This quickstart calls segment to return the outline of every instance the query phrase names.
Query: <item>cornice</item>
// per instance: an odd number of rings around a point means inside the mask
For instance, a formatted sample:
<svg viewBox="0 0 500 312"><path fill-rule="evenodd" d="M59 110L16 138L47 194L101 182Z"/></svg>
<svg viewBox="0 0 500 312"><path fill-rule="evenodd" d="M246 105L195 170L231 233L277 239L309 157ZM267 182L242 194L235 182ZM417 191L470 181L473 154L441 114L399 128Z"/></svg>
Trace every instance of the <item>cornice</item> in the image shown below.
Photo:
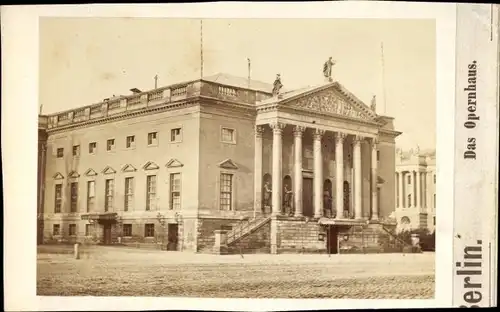
<svg viewBox="0 0 500 312"><path fill-rule="evenodd" d="M58 126L54 128L47 130L47 133L51 134L72 129L77 129L95 125L105 124L105 123L129 119L141 116L151 115L155 113L173 110L177 110L197 105L199 102L198 96L193 98L187 99L176 102L171 102L165 105L157 105L149 107L143 108L138 109L134 111L128 111L115 115L107 116L94 119L86 120L79 122L71 123L66 125Z"/></svg>

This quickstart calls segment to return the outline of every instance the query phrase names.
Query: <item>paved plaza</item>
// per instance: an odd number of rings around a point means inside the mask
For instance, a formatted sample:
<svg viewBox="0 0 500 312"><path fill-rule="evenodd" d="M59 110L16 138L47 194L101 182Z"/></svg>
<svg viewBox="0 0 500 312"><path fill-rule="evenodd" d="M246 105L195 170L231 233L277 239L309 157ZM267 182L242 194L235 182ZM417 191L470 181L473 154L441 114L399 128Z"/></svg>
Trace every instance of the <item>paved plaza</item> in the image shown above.
<svg viewBox="0 0 500 312"><path fill-rule="evenodd" d="M77 260L71 255L71 247L43 247L39 248L37 264L37 294L55 296L174 296L236 298L320 298L367 299L371 298L406 299L414 298L427 299L434 297L434 259L434 253L410 254L324 255L300 254L272 255L267 254L251 255L231 255L223 256L113 247L91 247L83 248L81 259Z"/></svg>

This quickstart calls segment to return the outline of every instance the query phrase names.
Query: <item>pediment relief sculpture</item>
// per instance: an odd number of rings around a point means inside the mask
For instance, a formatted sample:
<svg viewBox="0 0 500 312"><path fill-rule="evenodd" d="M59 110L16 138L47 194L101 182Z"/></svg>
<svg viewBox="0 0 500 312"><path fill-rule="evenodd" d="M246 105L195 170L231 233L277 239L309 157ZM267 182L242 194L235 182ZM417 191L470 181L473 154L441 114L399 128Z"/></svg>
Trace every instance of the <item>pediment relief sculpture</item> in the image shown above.
<svg viewBox="0 0 500 312"><path fill-rule="evenodd" d="M183 164L179 161L176 159L172 159L168 161L166 165L167 168L174 168L183 167Z"/></svg>
<svg viewBox="0 0 500 312"><path fill-rule="evenodd" d="M290 106L301 108L323 113L327 113L340 115L352 118L367 120L372 120L371 116L364 112L359 108L355 107L355 105L332 90L326 90L318 93L300 98L290 104Z"/></svg>

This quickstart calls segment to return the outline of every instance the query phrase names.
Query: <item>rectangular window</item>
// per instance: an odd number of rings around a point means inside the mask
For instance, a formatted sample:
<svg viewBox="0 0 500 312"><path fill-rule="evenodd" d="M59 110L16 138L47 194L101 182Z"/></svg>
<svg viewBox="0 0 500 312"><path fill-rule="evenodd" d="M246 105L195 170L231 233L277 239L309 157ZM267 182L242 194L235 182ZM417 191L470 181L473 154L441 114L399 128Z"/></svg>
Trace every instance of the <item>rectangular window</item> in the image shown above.
<svg viewBox="0 0 500 312"><path fill-rule="evenodd" d="M154 230L154 224L145 224L145 237L154 237L155 231L154 232L155 228Z"/></svg>
<svg viewBox="0 0 500 312"><path fill-rule="evenodd" d="M147 211L155 209L154 208L154 203L156 196L156 176L154 175L150 175L148 176L147 177L147 184L146 209Z"/></svg>
<svg viewBox="0 0 500 312"><path fill-rule="evenodd" d="M176 129L171 129L171 142L181 142L182 138L181 134L181 128L174 128Z"/></svg>
<svg viewBox="0 0 500 312"><path fill-rule="evenodd" d="M380 152L381 151L377 150L376 155L377 161L380 161Z"/></svg>
<svg viewBox="0 0 500 312"><path fill-rule="evenodd" d="M124 199L125 197L124 207L124 211L128 211L132 210L133 206L134 186L134 182L133 177L128 177L126 178L125 179L125 194Z"/></svg>
<svg viewBox="0 0 500 312"><path fill-rule="evenodd" d="M123 227L123 236L126 237L131 237L132 235L132 224L124 224Z"/></svg>
<svg viewBox="0 0 500 312"><path fill-rule="evenodd" d="M434 173L433 178L433 183L436 184L436 176Z"/></svg>
<svg viewBox="0 0 500 312"><path fill-rule="evenodd" d="M436 194L434 194L433 197L433 208L436 208Z"/></svg>
<svg viewBox="0 0 500 312"><path fill-rule="evenodd" d="M220 179L220 209L223 210L228 211L232 210L232 181L233 175L231 174L222 173Z"/></svg>
<svg viewBox="0 0 500 312"><path fill-rule="evenodd" d="M87 184L87 212L89 212L94 211L95 199L95 181L88 181Z"/></svg>
<svg viewBox="0 0 500 312"><path fill-rule="evenodd" d="M173 210L179 210L181 206L181 174L179 173L174 173L170 174L170 209Z"/></svg>
<svg viewBox="0 0 500 312"><path fill-rule="evenodd" d="M72 155L76 157L80 156L80 147L79 145L75 145L74 147L73 145L72 154Z"/></svg>
<svg viewBox="0 0 500 312"><path fill-rule="evenodd" d="M113 151L115 148L115 140L113 139L108 139L107 142L107 151Z"/></svg>
<svg viewBox="0 0 500 312"><path fill-rule="evenodd" d="M57 148L57 158L62 158L64 155L64 148Z"/></svg>
<svg viewBox="0 0 500 312"><path fill-rule="evenodd" d="M410 194L408 194L408 207L412 207L412 195Z"/></svg>
<svg viewBox="0 0 500 312"><path fill-rule="evenodd" d="M90 143L89 144L89 154L95 154L97 150L97 144L96 142L92 142Z"/></svg>
<svg viewBox="0 0 500 312"><path fill-rule="evenodd" d="M77 212L78 196L78 183L76 182L74 182L70 184L71 201L70 204L70 212L73 212L71 213Z"/></svg>
<svg viewBox="0 0 500 312"><path fill-rule="evenodd" d="M436 223L436 217L433 217L433 224L435 227Z"/></svg>
<svg viewBox="0 0 500 312"><path fill-rule="evenodd" d="M407 183L410 184L411 184L411 175L408 175L407 178Z"/></svg>
<svg viewBox="0 0 500 312"><path fill-rule="evenodd" d="M151 132L153 133L148 133L148 146L156 146L158 144L157 137L157 132Z"/></svg>
<svg viewBox="0 0 500 312"><path fill-rule="evenodd" d="M59 213L61 212L62 202L62 184L56 184L55 187L55 202L54 211L55 213Z"/></svg>
<svg viewBox="0 0 500 312"><path fill-rule="evenodd" d="M113 207L114 187L114 180L112 179L107 179L105 182L105 208L104 206L105 212L111 211Z"/></svg>
<svg viewBox="0 0 500 312"><path fill-rule="evenodd" d="M76 236L77 234L76 228L76 224L69 224L69 236Z"/></svg>
<svg viewBox="0 0 500 312"><path fill-rule="evenodd" d="M86 224L85 227L85 236L91 236L91 226L93 225L89 224Z"/></svg>
<svg viewBox="0 0 500 312"><path fill-rule="evenodd" d="M231 143L235 143L234 129L224 128L222 128L221 131L221 138L222 142Z"/></svg>
<svg viewBox="0 0 500 312"><path fill-rule="evenodd" d="M53 235L56 236L61 235L60 230L60 225L58 224L54 224L53 227Z"/></svg>
<svg viewBox="0 0 500 312"><path fill-rule="evenodd" d="M126 139L126 148L131 148L135 147L135 136L127 136Z"/></svg>

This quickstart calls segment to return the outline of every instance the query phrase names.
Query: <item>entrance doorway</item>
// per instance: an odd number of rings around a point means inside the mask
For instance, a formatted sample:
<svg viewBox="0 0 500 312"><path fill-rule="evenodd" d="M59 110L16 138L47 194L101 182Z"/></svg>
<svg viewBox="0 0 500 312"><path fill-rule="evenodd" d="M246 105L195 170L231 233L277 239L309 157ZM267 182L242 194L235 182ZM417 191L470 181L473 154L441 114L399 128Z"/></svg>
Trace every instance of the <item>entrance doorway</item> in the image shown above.
<svg viewBox="0 0 500 312"><path fill-rule="evenodd" d="M102 241L104 245L111 245L112 241L111 229L112 225L109 223L104 223L103 226L103 241Z"/></svg>
<svg viewBox="0 0 500 312"><path fill-rule="evenodd" d="M330 254L337 254L338 252L338 229L335 227L331 225L327 226L327 252Z"/></svg>
<svg viewBox="0 0 500 312"><path fill-rule="evenodd" d="M168 228L167 229L168 233L168 237L167 250L174 251L178 250L178 224L171 223L173 224L168 224Z"/></svg>
<svg viewBox="0 0 500 312"><path fill-rule="evenodd" d="M303 215L309 217L313 217L313 179L311 178L303 178L303 199L302 197L303 203Z"/></svg>

